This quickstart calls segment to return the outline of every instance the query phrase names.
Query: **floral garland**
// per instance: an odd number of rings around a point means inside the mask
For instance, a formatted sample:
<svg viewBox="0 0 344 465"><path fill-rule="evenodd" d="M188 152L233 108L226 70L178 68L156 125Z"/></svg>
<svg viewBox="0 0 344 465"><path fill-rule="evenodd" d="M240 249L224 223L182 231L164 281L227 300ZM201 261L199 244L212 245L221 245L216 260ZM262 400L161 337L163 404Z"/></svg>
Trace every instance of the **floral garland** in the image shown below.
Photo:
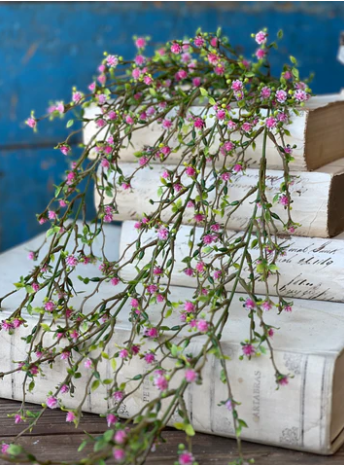
<svg viewBox="0 0 344 465"><path fill-rule="evenodd" d="M26 315L38 314L38 324L26 334L27 356L10 371L1 373L4 380L11 374L24 372L22 405L13 415L15 423L25 423L24 433L34 427L46 410L59 407L67 411L66 421L78 425L88 391L104 387L114 406L105 414L108 428L102 436L89 436L79 449L90 443L94 450L74 464L102 464L111 456L120 464L142 464L161 438L161 432L177 411L181 420L174 425L186 432L187 446L180 444L175 461L181 465L196 464L191 441L194 430L183 398L191 383L202 384L202 372L210 356L219 358L222 368L220 381L226 385L228 394L217 408L226 409L232 418L238 444L238 464L244 463L240 440L241 430L248 426L239 415L240 407L233 396L220 336L230 315L233 298L239 286L242 290L243 318L248 318L249 339L242 341L242 359L269 353L274 369L277 387L287 384L289 374L280 372L274 360L272 341L274 329L263 321L266 311L291 311L291 305L274 289L277 300L272 300L267 278L273 274L279 277L276 261L284 251L277 236L278 226L291 234L299 226L292 221L290 188L293 178L288 171L293 149L284 142L291 116L310 96L308 85L300 81L296 60L291 56L291 65L285 65L279 78L271 76L268 55L277 43L269 43L266 29L253 36L259 48L251 62L238 55L220 30L215 34L198 32L192 39L171 41L147 57L148 38L135 38L137 53L133 61L105 53L96 80L90 84L87 95L74 88L70 103L58 102L51 106L47 115L40 119L32 113L25 123L36 131L42 118L56 119L72 112L67 129L80 119L84 128L94 123L98 132L83 149L80 157L74 157L70 139L83 129L74 130L55 149L74 159L45 211L36 216L40 224L51 222L47 234L48 252L43 255L41 248L30 251L29 258L35 262L32 270L0 302L16 292L25 292L21 305L2 324L1 330L14 333L27 324ZM161 164L161 182L150 215L142 214L135 224L137 235L131 260L109 260L105 253L105 224L113 222L121 208L119 193L131 189L136 175L140 170L149 170L153 164ZM186 275L195 277L197 284L191 300L173 302L169 299L176 241L187 210L192 213L188 255L184 257ZM58 360L65 360L64 381L49 393L39 413L30 412L25 408L26 394L35 390L39 374L44 374ZM231 202L228 186L246 174L248 148L254 149L258 136L263 139L258 182L241 200ZM139 148L129 176L122 174L121 149L127 147L136 131L146 129L153 123L159 124L161 132L154 144ZM266 146L268 138L272 141L283 165L284 179L272 202L266 198ZM157 394L136 414L120 422L119 418L126 401L146 382L153 383ZM252 214L244 230L234 238L228 232L232 216L248 197L252 203ZM1 450L3 460L45 464L18 444L4 444ZM130 335L123 345L116 344L117 319L125 304L130 306ZM100 199L96 218L86 222L86 194L94 183ZM120 374L135 357L146 367L127 382L119 382ZM68 409L64 406L64 398L75 391L74 381L81 377L84 381L84 392L77 392L78 408ZM73 272L78 264L100 267L101 277L74 276ZM80 288L80 280L83 287L92 282L95 287L84 295L80 308L72 308L71 299ZM129 282L121 278L121 271L130 262L136 264L137 276ZM97 369L102 361L112 367L112 375L105 380ZM189 343L203 337L200 353L188 353ZM283 205L288 218L285 223L274 211L276 203ZM152 324L149 310L159 303L159 322ZM143 245L140 238L147 230L155 235L155 240ZM258 280L265 283L265 296L256 296L255 285ZM96 293L99 302L88 312L84 311L85 305ZM102 241L101 256L94 255L93 246L96 237ZM96 105L97 113L93 119L86 118L85 108ZM179 313L180 324L170 329L168 318ZM152 259L147 266L140 263L149 247ZM110 298L102 298L102 288L113 285ZM195 241L195 227L203 228L200 241ZM179 155L173 168L168 162L173 154ZM259 249L259 257L253 261L250 250ZM196 104L203 106L200 114L192 110ZM37 306L38 295L44 302Z"/></svg>

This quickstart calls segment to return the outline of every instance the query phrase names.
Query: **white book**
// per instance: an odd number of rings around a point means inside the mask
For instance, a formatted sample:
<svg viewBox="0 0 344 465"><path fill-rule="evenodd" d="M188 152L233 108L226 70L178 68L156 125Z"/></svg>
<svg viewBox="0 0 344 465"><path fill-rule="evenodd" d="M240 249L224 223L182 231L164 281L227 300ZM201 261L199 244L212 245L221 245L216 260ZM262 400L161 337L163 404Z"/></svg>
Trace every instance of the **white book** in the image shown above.
<svg viewBox="0 0 344 465"><path fill-rule="evenodd" d="M342 123L344 116L344 103L342 94L328 94L310 98L306 103L305 107L300 108L298 115L292 113L291 124L287 126L291 136L285 136L285 143L291 146L297 145L293 152L294 160L291 165L293 170L298 171L314 170L344 156L344 134L342 130ZM121 162L132 162L136 160L134 153L140 151L146 146L154 146L164 130L159 122L155 121L146 127L135 126L130 142L125 144L120 151ZM107 136L107 126L100 130L92 119L102 116L101 109L96 106L91 106L85 110L84 118L90 120L86 125L84 131L84 144L93 144L94 140L103 141ZM283 163L272 141L268 138L267 145L267 165L269 169L283 169ZM255 151L250 145L246 150L245 160L254 168L261 157L263 136L257 136ZM169 155L168 162L172 164L179 163L182 152L180 149ZM192 106L189 111L196 116L204 114L205 106ZM215 137L210 149L210 154L215 154L219 148L219 137ZM207 126L212 128L214 111L210 110L206 119ZM171 148L176 148L179 144L176 137L172 137L170 144ZM177 107L168 114L166 118L174 118L178 111ZM231 140L241 140L241 134L235 133L231 136ZM278 135L276 140L281 143Z"/></svg>
<svg viewBox="0 0 344 465"><path fill-rule="evenodd" d="M241 361L241 342L249 337L249 320L237 293L234 299L221 343L225 354L232 358L225 363L229 372L234 399L242 404L238 407L239 416L246 421L248 428L243 428L242 439L322 454L330 454L336 451L344 441L344 404L342 400L342 388L344 373L343 338L344 316L344 304L296 300L292 313L283 313L278 316L272 311L264 314L266 323L281 328L272 339L276 364L281 372L293 374L288 385L276 390L272 365L268 355ZM226 387L219 380L220 366L218 360L209 354L203 373L203 385L193 384L188 387L185 400L195 430L223 436L232 437L234 433L231 413L218 403L228 398ZM40 236L1 255L0 266L1 279L0 290L1 295L12 289L11 283L16 281L19 270L24 274L30 270L26 249L36 249L42 240ZM36 316L27 316L28 328L19 328L12 336L2 330L0 334L2 353L0 364L0 373L9 370L26 358L28 347L22 339L37 323ZM61 383L65 376L66 363L58 359L51 370L48 365L43 368L44 375L37 376L35 390L27 395L27 402L43 403L53 386ZM147 377L141 387L122 405L121 414L125 417L131 416L159 393ZM110 357L128 338L131 327L128 318L131 308L126 304L118 317L115 333L107 351ZM89 412L104 413L112 406L112 399L105 401L106 391L105 386L101 386L89 395L82 409ZM0 397L22 400L22 372L0 380ZM77 408L89 370L81 367L83 377L75 380L76 392L74 398L68 395L60 396L66 408ZM136 357L126 363L121 380L127 380L138 374L146 375L147 367L144 361ZM104 284L86 305L84 312L92 310L97 303L117 292L110 284ZM24 292L18 292L2 303L3 320L15 309L21 301ZM193 289L172 287L170 301L184 301L192 298ZM115 246L118 242L118 228L109 227L106 232L110 247L109 252L116 256ZM85 276L100 276L97 267L79 265L74 273ZM98 367L101 378L112 378L112 371L109 361L103 360ZM195 338L186 351L196 355L202 346L202 339ZM176 308L173 314L163 323L170 327L179 322L179 312ZM150 306L150 318L153 323L159 319L159 304ZM76 285L78 291L85 290L90 294L96 283L91 283L86 287L81 282ZM72 300L74 307L79 308L84 295L80 294ZM135 387L139 381L130 380L130 386ZM39 292L37 305L44 297ZM135 342L143 343L137 335ZM147 342L142 350L150 348ZM176 415L170 423L178 421ZM49 332L45 341L49 342Z"/></svg>
<svg viewBox="0 0 344 465"><path fill-rule="evenodd" d="M294 222L301 224L301 227L297 228L296 234L301 236L332 237L344 231L344 158L325 166L313 172L293 172L293 176L298 174L290 188L291 197L293 201L291 215ZM117 186L117 193L116 200L119 212L116 216L117 221L140 219L145 214L150 215L156 210L157 204L152 205L149 200L159 201L158 188L163 185L160 178L164 170L163 166L154 165L137 170L132 181L132 189L124 190L121 186ZM233 176L233 182L228 184L229 202L242 200L253 187L257 186L259 171L255 169L248 169L245 174ZM253 213L253 203L256 198L256 193L252 193L231 216L227 224L227 228L240 231L244 229ZM284 172L268 170L266 174L267 198L270 202L279 191L280 185L284 180ZM273 205L272 209L285 223L288 219L287 212L280 203ZM122 163L121 168L124 176L129 177L135 170L135 165L131 163ZM183 223L188 224L192 223L195 212L193 208L186 208L183 217ZM166 208L162 212L161 219L167 223L171 216L171 208ZM280 221L274 221L280 233L285 233L283 226ZM208 193L208 203L213 202L215 189ZM113 199L105 194L104 199L104 204L111 204ZM214 181L212 173L207 181L206 187L210 187ZM96 208L100 203L99 193L96 189L95 198ZM191 179L185 176L184 185L191 183ZM223 224L226 219L218 216L217 220ZM113 184L113 176L109 175L109 183ZM225 215L234 208L227 207ZM183 201L185 194L178 197ZM164 166L168 169L175 169L171 166Z"/></svg>
<svg viewBox="0 0 344 465"><path fill-rule="evenodd" d="M280 237L278 243L282 247L287 247L285 254L279 256L276 263L280 274L278 284L278 290L279 294L289 298L344 302L344 232L333 239L314 238L291 236ZM197 277L187 275L183 271L188 266L181 260L190 255L189 241L194 238L194 252L204 230L196 226L193 237L189 234L194 230L190 226L181 225L175 239L174 267L170 276L171 285L197 288ZM120 243L120 255L124 254L124 261L129 260L135 251L135 243L139 235L137 229L134 228L135 221L126 221L122 223ZM145 255L140 261L136 260L126 265L121 271L121 277L126 280L135 279L137 265L141 268L152 261L152 247L145 249ZM140 240L142 246L157 238L154 230L142 232ZM268 279L269 290L271 295L276 295L277 276L273 273ZM261 294L266 292L265 282L257 280L255 284L256 293ZM241 232L227 231L228 237L232 241L241 236ZM259 258L259 248L248 249L253 260ZM201 258L206 264L214 259L214 254L205 254ZM162 265L163 258L159 256L156 260L156 265ZM189 265L194 268L197 260L193 258ZM239 252L235 258L238 263L242 257ZM228 270L228 275L235 272L234 266ZM227 284L227 289L232 289L233 280ZM243 277L248 275L249 269L244 269ZM220 267L220 263L218 259L213 265ZM168 278L162 277L161 282L166 282ZM204 246L199 249L204 251Z"/></svg>

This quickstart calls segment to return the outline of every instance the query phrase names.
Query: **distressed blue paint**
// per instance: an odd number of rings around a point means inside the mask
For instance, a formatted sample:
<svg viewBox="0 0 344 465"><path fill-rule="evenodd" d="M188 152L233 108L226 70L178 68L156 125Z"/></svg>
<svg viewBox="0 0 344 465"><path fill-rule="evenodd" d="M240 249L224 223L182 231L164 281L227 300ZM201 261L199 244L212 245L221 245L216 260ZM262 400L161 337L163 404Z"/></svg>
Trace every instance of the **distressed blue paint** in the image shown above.
<svg viewBox="0 0 344 465"><path fill-rule="evenodd" d="M55 190L54 186L65 178L65 171L68 167L66 160L58 151L47 149L34 149L32 150L19 150L14 152L8 151L2 153L0 159L0 193L1 197L0 208L0 250L4 250L24 241L45 230L47 225L39 225L36 219L36 214L44 211ZM91 185L87 198L89 218L94 216L93 200L93 188Z"/></svg>
<svg viewBox="0 0 344 465"><path fill-rule="evenodd" d="M82 90L90 83L105 50L128 57L134 54L132 35L151 35L155 42L192 35L199 26L204 30L215 30L220 24L235 46L241 46L241 52L248 56L256 49L250 35L266 25L273 36L282 27L285 35L278 54L272 57L273 70L277 72L291 53L299 58L302 76L312 71L316 73L313 89L317 93L335 92L344 86L344 67L336 61L339 34L344 28L344 2L86 2L39 2L25 2L0 4L0 147L9 144L39 144L50 141L54 144L66 135L65 123L41 124L38 135L22 124L33 108L38 116L44 112L50 100L69 100L71 87L75 85ZM4 173L0 181L0 248L4 249L28 238L37 232L34 214L44 208L51 193L47 179L58 178L65 168L63 157L55 158L55 153L48 150L19 150L15 152L3 152L0 157L0 172ZM41 164L46 157L48 168L41 171ZM11 231L4 227L9 219L11 223Z"/></svg>

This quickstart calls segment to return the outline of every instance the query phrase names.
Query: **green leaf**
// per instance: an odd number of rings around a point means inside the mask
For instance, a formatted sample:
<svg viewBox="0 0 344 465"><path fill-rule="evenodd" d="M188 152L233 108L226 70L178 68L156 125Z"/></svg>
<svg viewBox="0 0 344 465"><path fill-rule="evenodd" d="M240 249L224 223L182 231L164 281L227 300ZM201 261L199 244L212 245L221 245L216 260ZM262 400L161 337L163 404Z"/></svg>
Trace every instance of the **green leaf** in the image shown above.
<svg viewBox="0 0 344 465"><path fill-rule="evenodd" d="M91 390L92 392L96 390L99 386L100 385L100 381L97 379L95 380L94 380L91 386Z"/></svg>
<svg viewBox="0 0 344 465"><path fill-rule="evenodd" d="M194 436L195 434L195 432L193 426L191 424L187 424L185 427L185 433L189 436Z"/></svg>
<svg viewBox="0 0 344 465"><path fill-rule="evenodd" d="M70 119L67 123L66 127L68 128L72 126L74 124L74 120L72 119Z"/></svg>
<svg viewBox="0 0 344 465"><path fill-rule="evenodd" d="M208 96L208 91L202 87L201 86L200 91L201 95L204 96Z"/></svg>

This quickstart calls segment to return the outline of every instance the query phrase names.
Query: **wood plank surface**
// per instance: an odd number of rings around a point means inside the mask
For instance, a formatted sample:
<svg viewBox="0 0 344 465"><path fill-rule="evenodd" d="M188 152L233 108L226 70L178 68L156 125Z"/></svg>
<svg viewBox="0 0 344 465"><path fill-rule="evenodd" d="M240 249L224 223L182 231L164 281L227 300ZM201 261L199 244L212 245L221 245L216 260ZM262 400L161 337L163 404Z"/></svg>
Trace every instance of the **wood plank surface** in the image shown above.
<svg viewBox="0 0 344 465"><path fill-rule="evenodd" d="M35 455L41 459L58 461L66 460L70 461L80 459L85 452L85 448L82 454L77 452L78 447L84 438L84 429L93 434L102 433L106 428L105 419L93 414L84 414L83 418L78 429L65 422L65 413L58 410L49 410L44 414L39 423L32 433L24 435L18 442L27 448ZM255 465L344 465L344 447L333 456L327 457L291 451L279 448L271 447L244 442L243 447L246 459L255 458ZM237 456L235 440L227 439L198 433L193 440L193 452L200 465L226 465ZM148 465L173 465L177 458L176 452L179 443L184 442L184 433L169 429L163 434L168 443L160 445L155 452L151 453L146 463ZM7 413L14 413L21 403L9 400L0 399L0 440L10 444L22 429L22 425L15 425L12 418L7 417ZM31 411L38 411L40 406L28 405ZM114 460L109 460L109 464L114 464ZM0 460L0 464L6 463Z"/></svg>

